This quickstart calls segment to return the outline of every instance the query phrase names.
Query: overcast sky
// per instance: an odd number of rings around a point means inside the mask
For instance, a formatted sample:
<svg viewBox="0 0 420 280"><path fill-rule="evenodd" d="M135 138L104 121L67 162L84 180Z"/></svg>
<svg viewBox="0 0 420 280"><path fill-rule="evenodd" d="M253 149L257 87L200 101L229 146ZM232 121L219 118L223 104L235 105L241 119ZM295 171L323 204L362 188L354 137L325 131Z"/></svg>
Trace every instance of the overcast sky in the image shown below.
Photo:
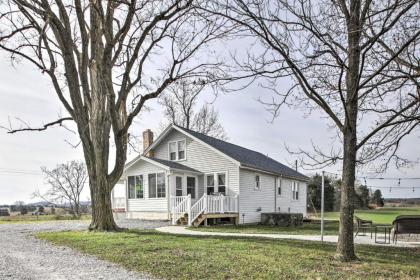
<svg viewBox="0 0 420 280"><path fill-rule="evenodd" d="M257 101L258 97L270 96L267 90L255 86L239 93L220 95L213 104L219 112L221 122L227 132L230 142L261 152L289 166L296 159L285 150L285 143L292 148L299 147L309 149L312 141L325 148L329 147L336 141L321 115L315 113L305 118L302 111L283 108L280 116L272 124L271 117ZM18 200L33 201L31 194L37 189L44 192L47 188L39 167L52 168L56 165L67 161L83 159L81 147L73 148L69 143L77 144L78 140L74 134L62 128L53 128L42 132L27 132L11 135L0 129L0 204L12 203ZM22 64L13 67L3 53L0 57L0 125L7 126L9 117L16 124L13 118L18 117L37 127L44 122L54 121L58 116L66 116L47 78L30 66ZM144 129L158 130L162 115L161 107L154 101L149 104L151 111L142 114L133 129L135 134L140 135ZM385 197L420 197L420 189L398 189L398 180L368 180L367 185L387 187L386 189L381 189ZM420 129L418 129L404 140L401 146L402 154L417 162L420 156ZM381 177L420 177L420 165L416 164L411 168L402 170L390 169ZM401 180L401 186L409 187L420 186L420 180ZM339 174L339 165L325 170ZM211 100L209 93L201 97L201 103ZM309 175L315 172L300 171ZM129 159L136 155L130 154ZM87 192L83 195L87 198Z"/></svg>

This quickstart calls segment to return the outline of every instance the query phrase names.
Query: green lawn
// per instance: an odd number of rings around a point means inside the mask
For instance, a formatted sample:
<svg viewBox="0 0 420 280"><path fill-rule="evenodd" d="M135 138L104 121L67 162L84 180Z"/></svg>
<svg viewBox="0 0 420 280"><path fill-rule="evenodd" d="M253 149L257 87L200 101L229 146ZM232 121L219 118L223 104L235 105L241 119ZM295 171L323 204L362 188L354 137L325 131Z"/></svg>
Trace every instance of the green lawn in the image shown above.
<svg viewBox="0 0 420 280"><path fill-rule="evenodd" d="M23 216L8 216L0 217L0 224L3 223L7 223L28 222L38 222L47 221L66 220L72 220L76 219L73 216L69 215L43 215L39 216L31 215L25 215ZM92 219L90 215L83 215L79 218L82 220L88 220Z"/></svg>
<svg viewBox="0 0 420 280"><path fill-rule="evenodd" d="M307 235L320 235L320 223L313 223L307 224L306 222L303 226L299 227L284 227L274 226L252 225L240 225L236 226L232 225L218 225L206 227L190 228L189 229L198 231L215 232L243 233L247 233L280 234ZM326 235L338 235L338 221L326 221L324 228Z"/></svg>
<svg viewBox="0 0 420 280"><path fill-rule="evenodd" d="M420 207L399 207L401 208L393 207L385 207L371 210L356 210L354 214L363 219L371 220L375 223L384 224L391 224L395 218L400 215L420 215ZM339 220L339 212L328 212L324 214L326 219Z"/></svg>
<svg viewBox="0 0 420 280"><path fill-rule="evenodd" d="M190 228L192 230L215 232L246 233L289 234L320 235L320 223L314 223L306 224L300 227L287 227L252 225L241 225L237 226L229 225L212 226L208 227ZM394 208L390 207L386 208L384 208L369 210L356 210L354 214L363 219L371 220L376 224L391 224L395 217L402 215L420 215L420 208L411 207L413 208ZM338 235L338 228L339 212L327 212L325 215L326 222L324 227L326 235Z"/></svg>
<svg viewBox="0 0 420 280"><path fill-rule="evenodd" d="M335 245L323 245L317 242L237 238L177 236L164 234L153 231L130 231L118 233L74 232L38 233L38 237L58 245L67 246L88 254L94 255L102 259L120 264L128 269L149 274L154 277L170 279L416 279L420 278L420 250L396 248L367 246L356 246L356 252L362 261L350 263L341 263L333 259L335 249Z"/></svg>

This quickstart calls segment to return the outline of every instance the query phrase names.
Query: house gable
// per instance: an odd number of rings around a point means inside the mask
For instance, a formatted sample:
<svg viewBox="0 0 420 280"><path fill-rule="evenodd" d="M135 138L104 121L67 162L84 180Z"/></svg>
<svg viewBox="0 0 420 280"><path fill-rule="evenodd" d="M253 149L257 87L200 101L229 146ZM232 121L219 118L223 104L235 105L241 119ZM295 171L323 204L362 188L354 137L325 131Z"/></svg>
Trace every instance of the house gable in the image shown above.
<svg viewBox="0 0 420 280"><path fill-rule="evenodd" d="M186 160L181 160L176 162L202 172L204 174L225 173L227 177L229 195L239 194L239 164L234 160L206 144L195 139L186 133L175 128L174 128L166 132L164 137L160 139L158 138L156 143L152 149L155 158L166 160L169 160L169 143L175 141L186 140ZM204 186L205 182L200 180L199 184ZM203 193L199 193L201 196Z"/></svg>

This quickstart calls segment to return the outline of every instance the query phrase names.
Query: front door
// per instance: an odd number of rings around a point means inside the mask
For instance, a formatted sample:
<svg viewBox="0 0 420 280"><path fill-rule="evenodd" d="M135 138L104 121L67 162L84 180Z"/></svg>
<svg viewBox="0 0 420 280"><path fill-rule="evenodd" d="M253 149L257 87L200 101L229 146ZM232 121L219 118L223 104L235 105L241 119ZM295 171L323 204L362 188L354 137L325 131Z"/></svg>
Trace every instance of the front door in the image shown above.
<svg viewBox="0 0 420 280"><path fill-rule="evenodd" d="M196 177L193 177L187 176L187 194L189 194L191 195L191 199L196 199Z"/></svg>

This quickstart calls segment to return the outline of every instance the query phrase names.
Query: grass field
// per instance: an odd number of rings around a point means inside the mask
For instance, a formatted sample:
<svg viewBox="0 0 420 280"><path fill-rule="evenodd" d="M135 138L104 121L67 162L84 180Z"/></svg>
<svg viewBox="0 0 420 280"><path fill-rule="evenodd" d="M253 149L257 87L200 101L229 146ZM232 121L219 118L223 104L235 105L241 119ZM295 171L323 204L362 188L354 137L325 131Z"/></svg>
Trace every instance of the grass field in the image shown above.
<svg viewBox="0 0 420 280"><path fill-rule="evenodd" d="M69 215L43 215L39 216L31 215L24 215L22 216L8 216L0 217L0 224L3 223L9 223L30 222L38 222L47 221L66 220L72 220L76 219L73 216ZM92 216L86 215L82 215L79 219L86 220L90 220Z"/></svg>
<svg viewBox="0 0 420 280"><path fill-rule="evenodd" d="M307 224L306 223L300 227L284 227L274 226L252 225L240 225L236 226L230 225L220 225L205 227L200 227L196 228L192 227L188 229L199 231L214 232L244 233L252 233L275 234L281 234L304 235L320 235L320 224L313 224L315 223ZM325 235L337 235L339 226L338 221L327 221L324 227Z"/></svg>
<svg viewBox="0 0 420 280"><path fill-rule="evenodd" d="M157 278L176 279L420 279L420 250L371 246L357 246L356 251L361 261L350 263L341 263L333 259L336 245L323 245L317 242L283 240L249 239L213 237L193 237L169 235L151 231L131 231L118 233L72 232L40 233L37 237L51 242L58 245L67 246L78 250L121 265L131 270L147 273Z"/></svg>
<svg viewBox="0 0 420 280"><path fill-rule="evenodd" d="M375 223L382 224L391 224L395 218L400 215L420 215L420 207L403 207L399 208L395 207L385 207L371 210L356 210L355 215L363 219L371 220ZM326 212L324 218L334 220L339 220L339 212Z"/></svg>
<svg viewBox="0 0 420 280"><path fill-rule="evenodd" d="M300 227L287 227L252 225L243 225L235 226L231 225L213 226L208 227L190 228L193 230L215 232L244 233L265 233L291 234L320 235L320 223L312 223L310 224L305 224ZM420 208L416 207L410 208L394 208L390 207L388 208L384 208L369 210L356 210L355 215L363 219L372 220L376 224L391 224L395 217L402 215L420 215ZM326 222L324 227L326 235L338 235L338 230L339 212L327 212L325 215Z"/></svg>

